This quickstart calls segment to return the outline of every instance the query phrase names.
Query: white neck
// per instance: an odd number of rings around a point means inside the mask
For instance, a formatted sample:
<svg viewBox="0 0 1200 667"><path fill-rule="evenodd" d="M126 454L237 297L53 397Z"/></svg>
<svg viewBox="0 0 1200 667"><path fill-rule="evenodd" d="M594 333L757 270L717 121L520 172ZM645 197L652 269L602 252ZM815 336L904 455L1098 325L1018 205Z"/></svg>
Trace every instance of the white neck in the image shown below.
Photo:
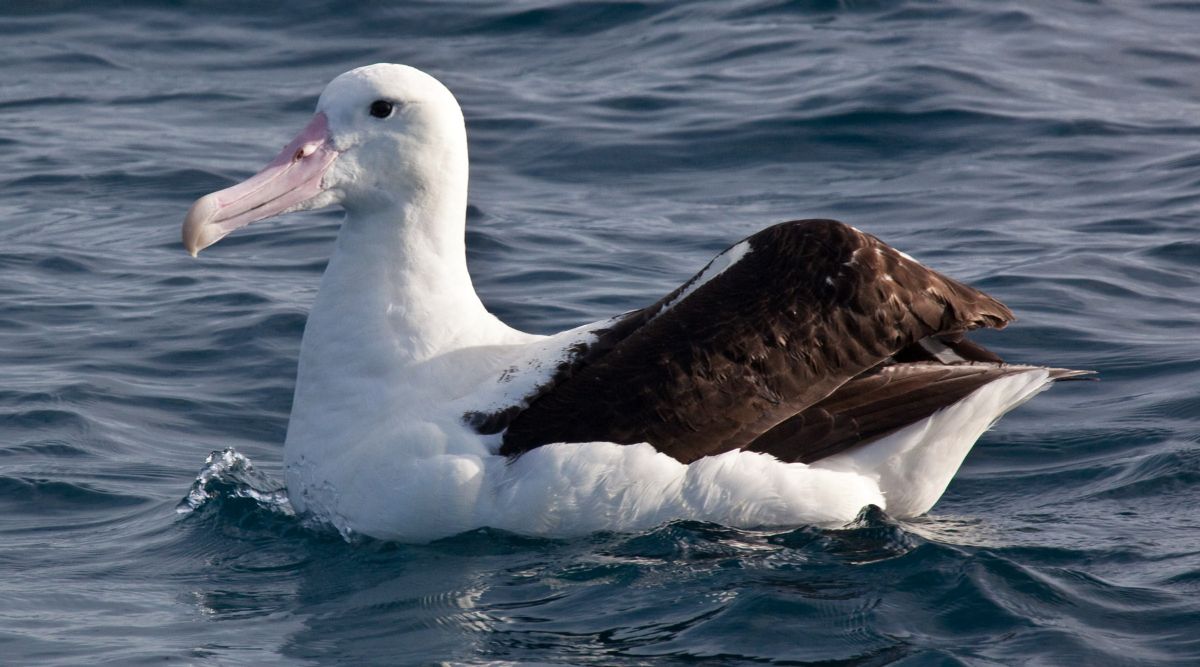
<svg viewBox="0 0 1200 667"><path fill-rule="evenodd" d="M391 347L392 363L422 362L465 341L479 327L497 324L476 295L467 269L461 212L446 214L443 207L410 203L399 210L355 215L356 210L349 213L341 231L310 318L310 328L329 324L331 340L318 342L359 347L377 344L381 335ZM306 331L307 338L320 331Z"/></svg>
<svg viewBox="0 0 1200 667"><path fill-rule="evenodd" d="M301 382L309 381L306 371L327 371L338 377L373 376L384 372L409 374L440 357L463 348L512 342L518 334L488 312L475 292L467 267L464 236L465 212L465 177L461 183L443 183L441 188L409 194L398 207L350 208L309 318L302 346Z"/></svg>
<svg viewBox="0 0 1200 667"><path fill-rule="evenodd" d="M506 326L487 311L474 291L465 263L465 179L442 182L443 187L398 193L399 206L347 206L348 212L305 329L285 455L290 467L305 456L310 461L339 455L382 439L378 446L406 447L404 432L422 422L437 422L447 428L459 422L462 414L444 414L457 401L499 373L513 348L534 338ZM414 434L409 440L418 445L431 443L430 434Z"/></svg>
<svg viewBox="0 0 1200 667"><path fill-rule="evenodd" d="M361 463L378 459L415 460L451 452L486 455L485 443L462 423L464 411L478 392L494 387L501 373L528 342L539 338L509 328L487 311L474 290L466 265L465 226L468 164L463 126L446 123L411 135L423 140L401 141L392 157L360 146L358 155L345 155L336 164L356 178L347 179L343 199L347 214L305 328L284 457L293 503L301 511L313 503L333 508L338 501L331 489L343 489L364 472ZM394 183L371 185L371 175L396 173Z"/></svg>

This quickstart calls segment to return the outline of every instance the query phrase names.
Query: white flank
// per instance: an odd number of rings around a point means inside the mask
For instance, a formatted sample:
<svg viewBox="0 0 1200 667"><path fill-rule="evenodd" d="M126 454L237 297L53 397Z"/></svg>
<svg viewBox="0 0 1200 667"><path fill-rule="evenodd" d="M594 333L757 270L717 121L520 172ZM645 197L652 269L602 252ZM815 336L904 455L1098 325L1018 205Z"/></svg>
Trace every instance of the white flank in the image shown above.
<svg viewBox="0 0 1200 667"><path fill-rule="evenodd" d="M600 530L629 531L646 529L674 519L692 519L746 527L812 524L842 524L853 519L863 506L885 502L874 481L861 475L781 462L766 454L731 452L686 465L654 450L649 444L622 445L599 443L555 444L533 450L513 461L495 455L447 455L418 459L384 458L357 469L326 518L345 534L361 533L379 538L406 541L426 541L485 526L531 535L562 537L581 535Z"/></svg>
<svg viewBox="0 0 1200 667"><path fill-rule="evenodd" d="M900 518L915 517L927 512L941 496L978 438L1004 414L1050 386L1049 370L1042 368L1032 368L1027 372L1000 378L976 390L966 398L880 440L816 462L814 468L857 474L877 482L886 499L885 509L893 516Z"/></svg>

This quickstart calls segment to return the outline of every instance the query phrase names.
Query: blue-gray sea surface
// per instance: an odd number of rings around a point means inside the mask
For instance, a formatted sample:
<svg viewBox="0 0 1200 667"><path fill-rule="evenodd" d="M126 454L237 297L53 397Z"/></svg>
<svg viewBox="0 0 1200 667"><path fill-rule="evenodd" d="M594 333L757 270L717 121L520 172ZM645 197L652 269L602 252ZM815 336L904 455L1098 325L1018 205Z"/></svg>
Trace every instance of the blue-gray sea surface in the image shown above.
<svg viewBox="0 0 1200 667"><path fill-rule="evenodd" d="M746 0L686 3L606 1L290 3L8 1L0 4L0 659L4 665L294 665L451 664L1200 665L1200 105L1200 4L1144 0L1034 1ZM744 531L682 521L640 533L548 541L483 530L424 546L345 542L281 512L275 488L304 320L339 226L338 212L296 214L243 229L194 261L179 246L179 223L192 200L255 172L307 121L323 84L343 70L379 61L411 63L438 76L458 95L466 115L473 161L468 244L474 281L489 308L515 326L547 333L648 304L692 274L716 251L770 223L800 217L838 217L1007 302L1021 319L980 339L1011 360L1099 370L1102 382L1060 385L1008 416L981 441L929 516L902 522L872 510L843 530Z"/></svg>

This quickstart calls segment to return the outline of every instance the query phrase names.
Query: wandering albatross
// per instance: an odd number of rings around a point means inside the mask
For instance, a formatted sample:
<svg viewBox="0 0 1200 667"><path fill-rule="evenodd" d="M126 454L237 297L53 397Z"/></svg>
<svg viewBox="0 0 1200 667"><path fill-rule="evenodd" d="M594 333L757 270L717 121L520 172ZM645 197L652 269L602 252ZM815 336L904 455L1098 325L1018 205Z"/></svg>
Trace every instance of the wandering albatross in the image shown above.
<svg viewBox="0 0 1200 667"><path fill-rule="evenodd" d="M341 205L347 213L305 329L284 453L288 495L296 511L332 524L344 534L420 542L486 526L532 535L567 536L602 530L640 530L674 519L696 519L743 527L845 523L871 503L902 519L926 513L937 501L978 437L1003 414L1075 370L1009 364L963 335L971 329L1004 327L1014 316L1001 302L925 267L871 235L833 220L800 220L774 225L731 246L675 291L647 307L549 337L511 329L486 310L471 284L465 253L468 159L464 119L454 96L438 80L412 67L379 63L339 75L321 93L314 118L274 161L249 180L196 200L183 224L183 242L193 256L239 227L283 213Z"/></svg>

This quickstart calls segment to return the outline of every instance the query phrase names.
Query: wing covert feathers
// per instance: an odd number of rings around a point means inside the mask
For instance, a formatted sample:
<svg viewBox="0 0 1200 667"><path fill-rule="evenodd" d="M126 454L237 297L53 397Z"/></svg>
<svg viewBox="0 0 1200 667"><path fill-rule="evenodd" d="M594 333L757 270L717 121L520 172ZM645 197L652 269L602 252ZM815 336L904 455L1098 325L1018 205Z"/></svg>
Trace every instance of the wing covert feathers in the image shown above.
<svg viewBox="0 0 1200 667"><path fill-rule="evenodd" d="M693 279L648 308L628 314L599 335L599 341L581 353L505 424L501 454L515 455L550 442L647 442L684 463L733 449L748 448L796 461L818 460L858 438L902 426L904 401L940 407L948 400L1008 372L989 351L962 338L964 332L982 327L1001 328L1014 318L1009 309L986 294L932 271L873 237L833 220L801 220L774 225L746 239L738 253L725 252ZM956 368L924 361L902 365L894 360L930 337L971 361L990 362ZM811 445L782 435L790 429L796 433L828 431L829 438L816 438ZM878 425L865 425L878 416Z"/></svg>

